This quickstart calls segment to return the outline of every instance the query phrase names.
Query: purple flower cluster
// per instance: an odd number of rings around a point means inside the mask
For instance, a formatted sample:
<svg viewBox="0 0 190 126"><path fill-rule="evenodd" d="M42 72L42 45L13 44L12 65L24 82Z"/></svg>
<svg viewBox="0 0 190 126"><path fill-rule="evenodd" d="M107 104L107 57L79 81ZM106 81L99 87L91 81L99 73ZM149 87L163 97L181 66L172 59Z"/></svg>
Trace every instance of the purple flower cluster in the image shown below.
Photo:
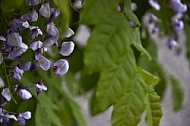
<svg viewBox="0 0 190 126"><path fill-rule="evenodd" d="M50 48L54 45L62 56L69 56L73 52L75 44L71 41L64 42L59 45L58 41L59 37L59 31L53 21L55 19L59 16L60 12L58 9L50 7L49 2L47 1L41 2L38 0L26 0L26 4L30 7L29 12L11 20L8 25L7 29L5 31L0 37L1 46L0 55L0 64L5 65L7 61L17 61L15 65L10 66L11 70L7 76L11 76L14 80L21 80L24 75L24 71L33 71L39 68L47 72L51 68L52 68L55 76L58 76L66 74L69 68L69 64L67 60L63 59L60 59L51 64L52 59L48 59L44 54L49 53ZM3 88L1 94L2 100L1 107L6 106L13 98L12 94L15 93L23 100L27 100L33 97L29 90L31 88L36 88L36 94L39 95L42 91L46 91L47 89L41 79L37 84L33 84L28 86L20 86L16 84L15 86L10 86L9 84ZM9 112L0 108L0 121L3 126L8 126L9 119L13 119L19 122L19 125L25 125L25 120L31 118L31 113L27 111L23 113L15 113ZM26 62L21 62L22 56L27 50L32 50L34 53L34 60ZM33 26L32 23L38 21L39 17L48 21L44 29L45 29L44 34L39 26ZM30 32L29 44L23 41L22 37L19 32L24 30L29 30ZM61 37L66 38L73 36L72 35L75 33L68 26L68 32ZM36 40L38 36L43 36L43 40ZM40 10L36 10L37 7Z"/></svg>

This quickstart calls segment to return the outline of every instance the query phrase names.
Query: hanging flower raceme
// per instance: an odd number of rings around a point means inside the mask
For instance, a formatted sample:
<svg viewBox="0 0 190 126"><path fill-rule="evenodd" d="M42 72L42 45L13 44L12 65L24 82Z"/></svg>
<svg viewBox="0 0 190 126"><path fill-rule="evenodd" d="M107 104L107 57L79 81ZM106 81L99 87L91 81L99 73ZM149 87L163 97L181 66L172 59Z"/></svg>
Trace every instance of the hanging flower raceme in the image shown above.
<svg viewBox="0 0 190 126"><path fill-rule="evenodd" d="M148 26L149 26L150 31L152 35L157 33L159 30L157 26L156 27L156 22L160 21L159 20L155 15L151 14L149 18Z"/></svg>

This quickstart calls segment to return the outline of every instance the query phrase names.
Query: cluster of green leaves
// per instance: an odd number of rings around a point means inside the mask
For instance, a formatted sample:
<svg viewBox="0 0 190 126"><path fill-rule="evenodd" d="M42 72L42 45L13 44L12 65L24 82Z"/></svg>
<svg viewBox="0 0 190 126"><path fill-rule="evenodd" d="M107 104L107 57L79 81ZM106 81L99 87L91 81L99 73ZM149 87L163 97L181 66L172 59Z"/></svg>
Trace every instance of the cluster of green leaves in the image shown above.
<svg viewBox="0 0 190 126"><path fill-rule="evenodd" d="M84 56L84 65L83 74L88 74L99 73L99 77L96 83L95 90L91 102L91 110L93 115L104 111L111 106L115 106L112 113L112 126L136 126L141 119L141 115L145 110L147 114L146 121L148 126L153 126L158 125L161 118L162 114L161 106L159 101L160 99L159 97L150 86L152 84L158 84L158 78L151 74L147 71L137 66L136 58L133 51L134 47L143 54L147 56L150 61L151 57L147 51L143 47L141 43L140 32L138 27L133 28L129 25L129 21L134 21L139 27L140 24L134 13L131 11L130 7L131 3L130 0L125 0L121 1L117 0L112 1L90 0L84 0L84 7L80 15L81 24L82 23L92 27L91 36L89 37L87 45L85 49ZM116 9L119 4L122 9L120 13Z"/></svg>

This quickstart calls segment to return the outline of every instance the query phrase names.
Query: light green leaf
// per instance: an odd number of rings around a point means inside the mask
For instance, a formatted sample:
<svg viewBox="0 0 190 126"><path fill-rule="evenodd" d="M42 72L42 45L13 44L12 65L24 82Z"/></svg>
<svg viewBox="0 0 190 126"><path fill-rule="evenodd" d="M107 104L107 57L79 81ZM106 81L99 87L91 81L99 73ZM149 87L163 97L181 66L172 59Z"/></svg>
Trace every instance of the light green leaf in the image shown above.
<svg viewBox="0 0 190 126"><path fill-rule="evenodd" d="M136 69L135 58L132 51L131 49L123 59L119 62L114 64L115 65L109 68L110 69L106 69L101 73L100 78L98 82L97 87L95 91L95 94L93 98L92 107L92 113L95 114L99 112L103 111L113 104L114 103L121 97L124 95L127 89L132 83L135 78L136 74Z"/></svg>
<svg viewBox="0 0 190 126"><path fill-rule="evenodd" d="M149 84L156 84L154 85L158 84L159 80L159 78L153 75L144 69L143 69L139 67L138 66L138 71L141 76L146 83Z"/></svg>
<svg viewBox="0 0 190 126"><path fill-rule="evenodd" d="M149 88L149 91L146 96L146 120L147 126L159 126L159 123L162 116L162 111L160 101L160 97L152 90L154 89Z"/></svg>
<svg viewBox="0 0 190 126"><path fill-rule="evenodd" d="M118 100L114 106L114 109L112 115L112 126L137 126L137 125L140 121L141 120L141 116L145 108L145 100L146 94L145 89L146 85L142 79L141 80L140 76L137 76L136 81L134 81L134 83L130 85L130 87L126 93L125 91L125 95L119 99Z"/></svg>
<svg viewBox="0 0 190 126"><path fill-rule="evenodd" d="M119 2L119 0L85 0L84 2L84 6L82 11L80 15L81 24L82 23L89 25L93 25L98 23L105 18L107 18L110 13L115 10L116 10L116 8Z"/></svg>
<svg viewBox="0 0 190 126"><path fill-rule="evenodd" d="M145 48L142 46L140 34L139 28L134 28L133 35L134 40L133 38L133 44L136 48L137 50L141 52L141 55L144 55L145 54L150 61L152 58Z"/></svg>
<svg viewBox="0 0 190 126"><path fill-rule="evenodd" d="M125 55L129 48L131 44L131 33L133 29L129 26L128 22L122 14L118 12L114 12L113 14L104 21L95 27L92 32L91 37L89 38L87 46L85 52L85 57L84 62L89 72L92 72L99 71L108 66L112 65L112 63L116 61L121 57Z"/></svg>
<svg viewBox="0 0 190 126"><path fill-rule="evenodd" d="M169 76L171 82L171 86L172 100L173 110L177 112L178 111L182 108L183 103L184 99L184 91L181 85L180 84L179 80L173 76L171 74L170 77Z"/></svg>

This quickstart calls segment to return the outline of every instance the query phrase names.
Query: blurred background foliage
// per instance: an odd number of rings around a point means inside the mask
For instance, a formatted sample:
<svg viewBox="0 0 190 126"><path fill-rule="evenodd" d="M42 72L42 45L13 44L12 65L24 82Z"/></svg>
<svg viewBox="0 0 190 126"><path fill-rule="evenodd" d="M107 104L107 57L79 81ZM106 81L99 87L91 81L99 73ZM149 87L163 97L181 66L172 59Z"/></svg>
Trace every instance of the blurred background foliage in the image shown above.
<svg viewBox="0 0 190 126"><path fill-rule="evenodd" d="M51 6L59 8L61 12L60 16L54 22L59 30L61 35L65 32L68 25L75 33L81 24L84 24L90 28L91 34L85 47L79 46L73 36L67 39L60 38L58 43L70 40L74 41L76 45L73 54L65 58L69 61L70 69L66 75L58 77L53 75L51 70L45 72L39 69L35 71L25 72L24 76L21 81L16 81L10 78L9 79L10 84L29 85L37 82L42 78L44 83L48 87L48 91L36 96L35 90L30 90L33 95L32 99L25 101L19 100L18 96L14 95L17 105L13 100L4 108L9 111L18 112L28 110L32 112L32 118L27 121L27 126L85 126L86 124L80 107L75 100L75 96L84 95L90 91L94 92L91 100L89 100L91 108L91 113L94 115L103 111L114 105L112 116L112 126L134 126L138 124L141 119L142 112L146 111L147 115L146 121L148 126L154 126L158 125L162 115L160 100L164 97L164 92L168 84L171 83L172 91L173 111L179 111L182 106L184 95L182 87L176 77L166 71L158 59L158 48L143 22L143 16L149 12L153 13L161 19L163 23L158 23L161 32L160 36L172 34L173 31L171 27L170 19L174 13L167 5L169 0L158 1L162 9L158 11L153 10L146 1L138 0L132 0L137 4L138 8L135 12L131 12L131 0L86 0L82 1L83 9L77 9L73 7L74 0L54 0L49 1ZM21 14L28 12L29 8L25 4L25 0L1 0L0 4L1 8L0 33L2 34L11 19L15 18ZM31 61L34 55L32 51L27 51L22 57L22 62ZM52 46L53 56L47 54L50 59L54 61L62 57ZM26 28L21 34L25 43L30 44L29 37L29 32ZM46 22L41 17L39 20L33 24L39 27L44 31ZM185 33L190 35L190 23L188 19L185 22ZM189 44L190 38L187 35L187 58L190 58ZM134 28L130 27L128 23L129 20L134 22L138 25ZM115 11L118 5L124 8L121 12ZM145 29L146 36L141 38L141 32ZM6 65L14 65L15 62L6 61ZM10 125L15 126L19 124L11 120ZM1 68L0 75L4 76L5 73ZM7 81L4 78L5 86ZM11 70L7 67L6 71ZM36 39L44 39L39 37Z"/></svg>

